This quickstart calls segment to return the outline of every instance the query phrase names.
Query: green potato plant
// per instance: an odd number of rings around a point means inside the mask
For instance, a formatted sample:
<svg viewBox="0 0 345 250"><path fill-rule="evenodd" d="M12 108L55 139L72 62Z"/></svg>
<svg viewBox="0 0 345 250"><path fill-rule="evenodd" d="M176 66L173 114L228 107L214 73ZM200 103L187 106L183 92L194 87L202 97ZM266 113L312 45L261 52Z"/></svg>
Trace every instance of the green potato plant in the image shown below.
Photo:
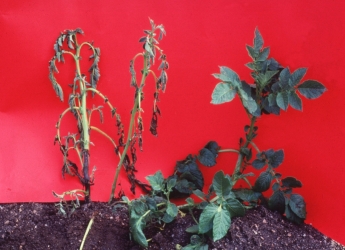
<svg viewBox="0 0 345 250"><path fill-rule="evenodd" d="M144 31L144 36L139 39L139 43L143 46L143 51L135 55L130 62L131 86L135 89L133 106L126 138L123 124L117 110L106 96L97 89L100 76L99 62L100 58L100 49L94 46L93 42L78 43L78 37L84 33L80 28L73 30L66 30L60 34L54 45L55 54L49 63L49 77L56 94L62 102L65 98L63 91L55 76L58 71L56 63L65 61L64 56L71 56L75 63L75 76L68 99L69 106L60 116L56 126L57 132L54 143L58 143L63 156L62 177L66 174L78 177L84 188L65 192L61 195L53 192L54 196L60 199L60 212L66 214L63 204L65 195L70 195L77 200L73 204L73 209L79 206L79 197L85 197L85 202L89 203L91 199L91 187L94 183L95 167L90 171L90 148L92 132L100 133L113 144L115 154L120 158L113 181L109 202L113 200L120 170L123 165L131 185L131 190L134 194L136 185L146 189L150 187L136 179L135 174L136 170L135 166L137 159L136 149L138 145L141 151L143 144L142 133L144 129L141 104L144 99L144 88L147 79L151 74L155 84L154 100L150 130L153 135L157 136L157 121L160 111L158 105L160 93L165 91L167 82L167 70L169 66L165 55L158 45L166 33L163 25L157 25L150 18L151 29ZM112 116L116 119L117 134L119 138L116 140L96 126L92 125L93 112L98 112L103 124L103 106L89 105L95 96L101 98L109 108ZM63 118L68 114L72 114L76 121L77 133L70 133L66 137L61 136L60 129ZM89 59L92 63L86 74L82 73L80 61L82 60L81 53L86 48L92 52ZM153 69L158 54L161 62L157 69L161 73L157 76ZM143 57L143 64L140 70L135 70L136 58ZM79 159L79 164L72 161L69 156L73 150ZM155 33L159 32L158 38ZM136 80L139 75L140 81Z"/></svg>
<svg viewBox="0 0 345 250"><path fill-rule="evenodd" d="M302 102L300 95L310 99L318 98L327 90L320 82L313 80L302 81L307 69L302 67L291 73L288 67L283 67L273 58L269 58L270 47L263 47L264 41L258 29L255 29L254 46L246 46L249 55L253 61L245 65L251 69L252 84L240 80L239 76L231 69L224 66L220 66L220 73L212 75L220 81L213 90L211 103L216 105L232 101L236 95L239 97L250 122L244 126L245 137L239 139L239 149L223 149L214 141L210 141L196 156L190 155L184 160L177 162L174 174L167 178L163 177L160 171L147 178L153 189L151 193L131 201L124 196L122 201L116 203L126 203L129 207L131 232L135 241L144 247L148 247L148 242L142 230L149 224L159 224L170 223L180 213L181 215L193 209L200 209L201 211L199 219L194 218L196 224L186 229L187 232L192 233L190 244L184 247L177 245L176 249L190 250L195 249L208 249L206 242L206 236L215 241L224 237L230 228L232 216L244 216L246 210L260 204L267 205L270 209L278 211L292 221L296 223L303 223L306 217L306 203L301 195L293 193L293 189L302 187L302 183L294 177L283 177L277 170L284 160L284 151L280 149L274 149L260 150L254 141L258 134L257 119L270 114L279 115L281 110L286 111L289 106L298 110L302 110ZM220 171L215 174L211 185L206 193L202 192L204 185L204 179L197 162L207 167L213 167L216 163L216 159L220 153L236 153L238 157L231 175ZM185 205L176 206L170 201L171 197L187 197ZM252 185L250 181L255 175L251 172L245 172L250 167L262 171ZM248 188L236 188L235 185L240 179L247 183ZM264 197L263 192L272 188L272 195L268 198ZM188 197L192 193L201 201L197 203L192 197Z"/></svg>

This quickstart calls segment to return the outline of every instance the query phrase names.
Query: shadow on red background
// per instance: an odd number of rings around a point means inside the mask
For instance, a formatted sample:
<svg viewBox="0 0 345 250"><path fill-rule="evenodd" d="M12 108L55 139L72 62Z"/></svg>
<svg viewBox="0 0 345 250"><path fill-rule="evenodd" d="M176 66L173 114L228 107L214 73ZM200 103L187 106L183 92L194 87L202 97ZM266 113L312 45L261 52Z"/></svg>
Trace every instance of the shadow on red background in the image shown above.
<svg viewBox="0 0 345 250"><path fill-rule="evenodd" d="M345 206L343 183L344 175L342 147L345 133L344 124L343 78L344 56L345 5L343 1L292 1L288 3L276 1L215 1L211 4L204 2L197 3L182 1L173 2L157 1L134 2L116 1L34 1L0 1L0 49L1 53L0 66L1 85L0 112L1 130L0 153L0 202L50 202L55 201L51 194L52 190L59 192L81 187L77 179L61 177L62 158L57 146L53 146L55 131L54 125L67 104L59 102L48 79L48 62L53 55L53 44L60 31L80 27L85 31L84 40L93 40L96 46L101 48L101 77L98 89L104 93L117 108L127 128L134 90L130 87L129 60L142 49L138 42L143 30L149 28L148 17L165 25L168 34L161 43L170 63L169 78L166 94L162 95L160 106L163 115L159 121L159 135L157 139L148 133L150 119L151 101L148 97L143 109L148 111L143 121L147 129L144 135L144 152L138 155L139 180L161 168L165 176L171 174L176 161L184 159L189 153L195 154L208 140L217 140L222 147L236 148L239 137L243 136L243 126L249 122L238 99L229 104L214 106L210 104L210 96L217 81L210 74L217 72L220 64L235 70L243 80L251 81L249 71L244 65L250 60L245 49L245 44L251 44L255 27L259 27L267 46L271 46L271 56L292 70L302 67L309 68L305 79L317 79L329 89L321 98L313 101L303 99L303 113L290 109L279 116L265 116L258 121L259 133L255 143L262 149L285 149L285 160L280 170L281 174L295 176L303 182L304 186L299 192L304 196L307 203L308 217L307 221L326 234L344 244ZM95 185L92 189L93 200L105 201L109 198L111 184L118 159L114 155L110 142L95 134L92 140L96 146L91 148L91 164L97 166ZM216 168L206 170L206 185L210 184L214 171L222 169L231 173L236 157L222 155ZM68 66L59 64L60 79L71 79L61 83L66 93L68 84L73 81L74 73ZM115 121L105 111L105 124L102 128L115 136L116 132ZM121 188L132 198L126 176L121 173ZM65 126L66 132L75 127ZM145 88L154 88L152 83Z"/></svg>

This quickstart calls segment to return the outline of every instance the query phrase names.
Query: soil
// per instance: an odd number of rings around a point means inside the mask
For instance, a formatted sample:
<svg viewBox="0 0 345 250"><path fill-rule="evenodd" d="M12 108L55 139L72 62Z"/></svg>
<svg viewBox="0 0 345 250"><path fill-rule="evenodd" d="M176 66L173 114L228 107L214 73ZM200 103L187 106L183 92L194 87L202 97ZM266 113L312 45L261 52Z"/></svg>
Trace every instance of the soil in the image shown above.
<svg viewBox="0 0 345 250"><path fill-rule="evenodd" d="M138 250L143 249L130 239L128 211L126 207L117 208L115 214L112 208L104 203L92 203L90 207L83 206L79 209L69 218L65 218L58 214L54 204L24 203L20 204L0 204L0 249L79 249L81 242L90 219L95 213L95 219L85 243L84 249L125 249ZM230 230L224 238L216 242L208 241L209 249L314 249L345 249L345 247L325 236L310 225L295 225L279 214L271 211L262 206L248 211L244 217L233 218ZM146 237L151 239L148 249L176 249L177 244L184 246L189 244L191 234L185 232L186 228L194 224L192 217L188 214L183 217L179 217L172 223L165 225L165 228L151 227L145 230ZM196 218L200 211L194 211Z"/></svg>

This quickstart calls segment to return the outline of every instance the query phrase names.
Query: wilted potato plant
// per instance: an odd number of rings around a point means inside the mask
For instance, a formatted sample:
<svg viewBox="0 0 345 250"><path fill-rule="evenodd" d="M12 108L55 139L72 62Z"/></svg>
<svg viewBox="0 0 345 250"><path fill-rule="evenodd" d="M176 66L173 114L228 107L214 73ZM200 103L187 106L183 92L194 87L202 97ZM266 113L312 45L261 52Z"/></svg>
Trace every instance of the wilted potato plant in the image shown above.
<svg viewBox="0 0 345 250"><path fill-rule="evenodd" d="M144 88L147 78L151 74L155 85L154 100L150 130L153 135L157 136L157 119L161 112L157 104L160 92L164 92L166 87L168 63L165 55L158 45L166 33L163 25L156 25L150 18L151 29L144 31L145 35L139 40L143 47L143 52L137 53L130 62L131 86L135 88L134 99L134 104L132 108L128 132L126 131L117 110L106 96L97 89L100 77L99 63L100 59L100 49L94 46L93 42L78 43L78 37L84 33L81 29L67 30L61 33L54 45L55 54L49 63L49 78L57 95L62 102L65 98L63 91L55 76L58 72L56 62L65 62L65 56L71 56L75 63L75 75L73 83L69 85L71 89L68 99L69 107L62 112L56 125L57 132L54 144L57 142L63 155L62 175L67 174L78 177L85 190L78 190L68 191L60 195L53 192L56 197L60 199L60 211L64 212L62 204L65 195L69 194L76 199L75 208L79 205L79 196L85 196L85 203L90 202L91 192L91 187L94 183L96 167L90 168L90 148L92 131L99 133L113 144L115 154L120 158L116 170L109 201L113 200L117 181L121 167L123 166L131 183L131 190L134 194L136 185L145 188L149 187L135 178L137 156L136 151L138 146L141 151L143 144L142 133L144 129L141 104L144 98ZM103 106L90 105L93 97L101 98L110 110L111 116L115 118L116 130L119 139L114 139L107 133L92 124L93 113L98 112L102 123L103 121ZM59 131L65 114L72 114L76 121L77 131L63 137ZM81 53L84 49L88 49L92 52L89 58L92 63L86 74L82 72L80 61L82 60ZM161 62L158 68L160 75L156 75L153 69L157 54ZM136 58L143 57L143 64L140 70L135 70ZM73 162L69 156L72 151L76 153L79 163ZM156 39L156 32L160 33ZM139 82L136 77L141 77ZM127 138L124 137L127 132Z"/></svg>
<svg viewBox="0 0 345 250"><path fill-rule="evenodd" d="M195 156L189 155L185 160L177 162L174 174L165 179L160 171L147 178L151 185L153 190L150 195L146 195L131 201L124 197L122 203L128 204L130 209L130 225L134 240L144 247L148 247L148 241L142 231L148 223L159 224L169 223L178 215L195 208L202 210L198 221L193 215L196 224L186 230L194 234L191 238L191 243L185 247L177 246L177 249L209 249L205 241L205 236L209 236L215 241L224 237L230 228L232 217L244 215L246 210L258 204L266 204L270 209L278 211L292 221L296 223L302 223L306 217L306 208L304 199L301 195L293 193L293 189L302 187L302 183L294 177L283 177L277 170L284 160L284 151L272 149L260 150L254 141L258 134L258 128L256 124L258 117L270 114L279 115L281 110L286 111L289 106L298 110L302 110L302 101L299 94L309 99L314 99L319 97L327 90L322 84L314 80L301 81L308 69L302 67L291 73L288 67L283 67L274 58L269 58L270 47L263 47L263 39L258 29L255 29L254 46L247 45L247 50L253 61L245 65L251 69L252 84L240 80L239 76L230 68L222 66L219 73L212 75L221 82L216 85L212 95L212 104L220 104L232 101L237 94L243 105L250 122L244 126L245 137L239 139L239 147L235 149L221 149L215 141L211 141ZM216 173L211 185L206 193L202 192L204 185L203 176L196 161L210 168L216 164L216 157L221 153L237 153L238 158L231 175L224 173L230 170L225 169ZM189 196L186 200L188 204L177 206L169 198L188 196L192 193L198 197L201 202L197 202ZM245 172L251 167L262 171L252 185L250 181L255 175L251 172ZM248 188L235 188L235 184L240 180L247 182ZM271 187L273 192L269 198L264 197L263 193Z"/></svg>

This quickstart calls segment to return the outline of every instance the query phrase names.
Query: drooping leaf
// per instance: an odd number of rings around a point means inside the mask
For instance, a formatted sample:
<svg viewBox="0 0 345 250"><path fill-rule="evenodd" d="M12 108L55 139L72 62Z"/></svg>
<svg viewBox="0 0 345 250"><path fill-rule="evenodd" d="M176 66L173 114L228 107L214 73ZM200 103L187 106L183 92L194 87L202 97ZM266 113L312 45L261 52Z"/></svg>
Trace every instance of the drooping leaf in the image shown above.
<svg viewBox="0 0 345 250"><path fill-rule="evenodd" d="M145 229L146 224L144 216L138 217L133 210L131 213L130 224L131 232L134 240L140 245L145 248L148 247L148 243L146 239L145 235L143 232L144 227ZM133 214L134 212L134 216Z"/></svg>
<svg viewBox="0 0 345 250"><path fill-rule="evenodd" d="M252 189L246 189L243 188L239 189L233 189L233 193L235 194L236 198L245 202L254 203L256 203L261 195L261 193L260 192L256 192Z"/></svg>
<svg viewBox="0 0 345 250"><path fill-rule="evenodd" d="M278 150L274 152L269 158L269 165L274 168L278 167L283 162L284 158L284 151L282 150Z"/></svg>
<svg viewBox="0 0 345 250"><path fill-rule="evenodd" d="M278 106L285 111L287 110L289 102L288 95L288 93L284 91L285 92L279 92L277 95L276 101Z"/></svg>
<svg viewBox="0 0 345 250"><path fill-rule="evenodd" d="M234 99L236 92L230 84L226 83L218 83L215 88L212 94L212 98L211 103L214 104L221 104L223 103L232 101Z"/></svg>
<svg viewBox="0 0 345 250"><path fill-rule="evenodd" d="M214 217L217 212L218 207L212 203L206 206L202 212L199 219L199 233L206 233L213 228L213 221Z"/></svg>
<svg viewBox="0 0 345 250"><path fill-rule="evenodd" d="M300 98L296 93L295 91L289 91L288 94L288 101L291 107L297 110L302 111L302 102Z"/></svg>
<svg viewBox="0 0 345 250"><path fill-rule="evenodd" d="M216 163L216 159L215 161L216 156L210 150L206 148L203 148L203 149L199 151L199 153L197 157L201 164L205 165L203 166L211 167L215 165Z"/></svg>
<svg viewBox="0 0 345 250"><path fill-rule="evenodd" d="M259 176L255 182L253 189L254 191L259 192L263 192L268 190L270 186L270 184L272 180L272 176L270 172L261 172Z"/></svg>
<svg viewBox="0 0 345 250"><path fill-rule="evenodd" d="M197 164L196 163L196 157L192 157L190 154L185 160L181 161L177 161L175 168L178 174L189 173L195 178L195 181L193 181L197 189L202 189L204 185L204 181L203 176Z"/></svg>
<svg viewBox="0 0 345 250"><path fill-rule="evenodd" d="M160 170L153 175L150 175L145 178L149 181L149 182L152 187L152 189L158 191L162 190L163 182L164 182L164 178Z"/></svg>
<svg viewBox="0 0 345 250"><path fill-rule="evenodd" d="M283 192L279 191L281 190L276 190L269 199L268 202L269 208L272 210L277 211L282 214L284 213L285 207L285 198Z"/></svg>
<svg viewBox="0 0 345 250"><path fill-rule="evenodd" d="M287 219L297 224L301 224L305 221L303 220L305 219L301 218L294 213L289 205L286 205L285 208L285 214Z"/></svg>
<svg viewBox="0 0 345 250"><path fill-rule="evenodd" d="M302 187L302 183L300 181L293 177L287 177L283 179L282 180L282 187L293 188L298 188Z"/></svg>
<svg viewBox="0 0 345 250"><path fill-rule="evenodd" d="M297 87L300 93L304 96L309 99L314 99L320 97L326 90L326 89L320 82L313 80L307 80Z"/></svg>
<svg viewBox="0 0 345 250"><path fill-rule="evenodd" d="M216 193L219 197L221 199L225 197L228 197L231 191L232 186L231 181L227 178L225 176L223 171L218 171L214 176L212 184L214 189Z"/></svg>
<svg viewBox="0 0 345 250"><path fill-rule="evenodd" d="M306 204L302 196L298 194L291 194L289 201L289 205L291 209L296 215L302 219L305 219L306 217Z"/></svg>
<svg viewBox="0 0 345 250"><path fill-rule="evenodd" d="M207 148L209 150L216 156L218 155L218 151L220 147L219 146L217 142L213 141L209 141L205 146L204 148Z"/></svg>
<svg viewBox="0 0 345 250"><path fill-rule="evenodd" d="M217 211L214 216L213 225L213 240L216 241L224 237L227 233L230 227L231 221L231 219L229 211L220 207L217 210Z"/></svg>
<svg viewBox="0 0 345 250"><path fill-rule="evenodd" d="M231 218L235 216L243 216L245 213L245 209L241 203L236 199L231 198L226 200L226 208L229 212L231 216Z"/></svg>

